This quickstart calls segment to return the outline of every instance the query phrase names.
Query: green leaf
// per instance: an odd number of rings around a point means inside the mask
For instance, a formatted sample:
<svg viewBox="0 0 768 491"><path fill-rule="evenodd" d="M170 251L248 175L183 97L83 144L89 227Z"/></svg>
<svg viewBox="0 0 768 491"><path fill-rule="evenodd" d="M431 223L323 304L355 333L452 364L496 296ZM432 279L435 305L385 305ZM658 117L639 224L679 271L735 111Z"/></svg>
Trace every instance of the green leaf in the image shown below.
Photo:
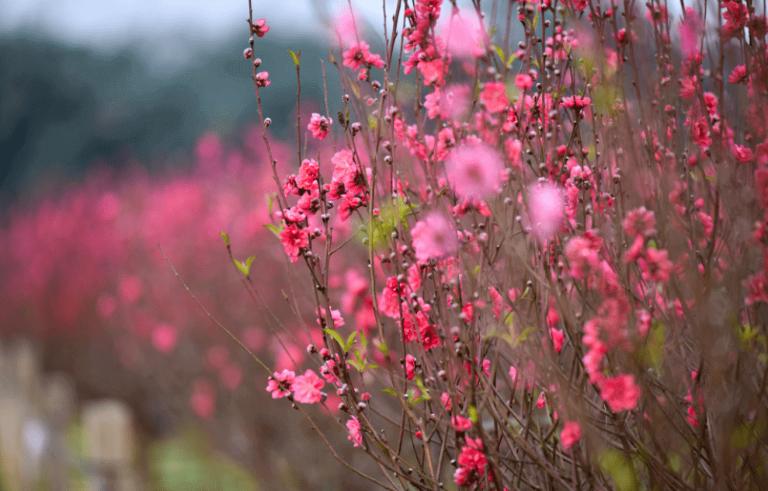
<svg viewBox="0 0 768 491"><path fill-rule="evenodd" d="M357 331L353 331L348 337L344 345L343 346L345 353L349 351L355 341L356 337L357 337L358 333Z"/></svg>
<svg viewBox="0 0 768 491"><path fill-rule="evenodd" d="M609 475L613 481L614 488L619 491L634 491L638 489L638 486L634 468L631 461L622 453L614 449L609 449L602 452L598 457L599 464L603 471Z"/></svg>
<svg viewBox="0 0 768 491"><path fill-rule="evenodd" d="M241 261L234 259L233 261L236 267L241 273L245 278L250 277L250 273L252 264L255 259L255 256L249 256L245 261Z"/></svg>
<svg viewBox="0 0 768 491"><path fill-rule="evenodd" d="M421 394L420 399L423 400L431 400L431 398L429 394L429 391L425 386L420 376L416 379L416 384L419 389Z"/></svg>
<svg viewBox="0 0 768 491"><path fill-rule="evenodd" d="M469 419L474 423L472 424L477 424L479 419L479 417L477 409L474 405L470 405L468 408L468 413Z"/></svg>
<svg viewBox="0 0 768 491"><path fill-rule="evenodd" d="M225 245L225 246L229 247L231 244L230 237L228 233L224 231L220 231L220 236Z"/></svg>
<svg viewBox="0 0 768 491"><path fill-rule="evenodd" d="M387 357L389 353L389 349L387 344L386 341L378 339L374 339L374 345L379 352L385 357Z"/></svg>
<svg viewBox="0 0 768 491"><path fill-rule="evenodd" d="M288 49L289 53L295 66L299 66L300 65L301 51L293 52L295 51Z"/></svg>
<svg viewBox="0 0 768 491"><path fill-rule="evenodd" d="M499 46L494 44L493 46L492 44L492 48L497 55L501 61L503 64L505 60L505 54L503 48Z"/></svg>
<svg viewBox="0 0 768 491"><path fill-rule="evenodd" d="M334 339L345 352L346 353L345 345L345 341L341 334L335 330L330 328L325 328L323 331Z"/></svg>
<svg viewBox="0 0 768 491"><path fill-rule="evenodd" d="M265 228L271 232L277 237L279 238L281 233L283 229L283 226L279 227L271 223L268 223L264 225Z"/></svg>
<svg viewBox="0 0 768 491"><path fill-rule="evenodd" d="M398 396L397 392L392 388L390 387L386 387L382 389L382 392L393 397L397 398Z"/></svg>
<svg viewBox="0 0 768 491"><path fill-rule="evenodd" d="M643 362L650 367L657 371L662 367L666 337L666 332L664 324L660 322L654 322L654 323L646 339L646 343L641 355Z"/></svg>

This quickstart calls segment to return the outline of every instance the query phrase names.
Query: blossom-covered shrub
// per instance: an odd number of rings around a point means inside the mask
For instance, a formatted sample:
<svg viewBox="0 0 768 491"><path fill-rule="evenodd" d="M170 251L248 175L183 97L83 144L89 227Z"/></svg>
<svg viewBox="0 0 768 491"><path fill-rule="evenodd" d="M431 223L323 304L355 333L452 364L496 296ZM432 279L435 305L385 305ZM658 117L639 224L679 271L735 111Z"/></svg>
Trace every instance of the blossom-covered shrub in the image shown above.
<svg viewBox="0 0 768 491"><path fill-rule="evenodd" d="M269 223L269 197L273 184L258 133L246 130L241 147L229 146L213 133L201 136L190 166L153 174L137 169L118 172L94 171L85 182L61 187L60 193L10 209L0 230L0 337L26 339L40 347L46 369L65 371L72 377L81 398L110 397L123 399L135 411L140 428L151 437L172 435L191 423L206 429L213 443L253 471L265 488L304 487L319 479L341 489L355 484L355 478L338 473L329 464L333 457L317 457L321 444L310 441L314 430L306 427L283 429L278 440L273 431L285 411L268 404L261 373L252 371L253 359L223 330L222 326L256 356L284 370L283 386L302 380L287 370L305 359L304 345L322 339L301 326L303 319L312 318L309 297L290 297L291 285L301 278L285 259ZM314 464L278 472L289 452ZM290 148L276 143L272 149L274 157L286 160ZM316 400L318 379L307 385L307 402ZM286 445L299 440L309 442L299 451ZM225 231L233 257L221 237ZM289 395L276 387L274 397ZM308 307L294 310L293 301ZM344 433L333 441L346 441Z"/></svg>
<svg viewBox="0 0 768 491"><path fill-rule="evenodd" d="M309 417L308 406L337 406L349 444L372 457L370 468L350 464L330 447L341 468L387 489L439 489L453 483L469 489L642 489L761 488L767 486L768 342L766 337L768 162L768 59L764 6L738 0L690 4L672 14L665 3L567 2L476 2L463 7L442 0L384 1L384 43L368 42L361 23L345 21L336 28L341 47L333 56L345 95L296 129L296 154L284 163L293 171L270 170L276 185L272 220L288 259L306 272L303 289L317 318L306 326L318 339L307 346L307 363L267 371L269 393ZM253 74L264 139L269 147L269 115L262 114L261 99L270 96L254 65ZM303 60L293 58L300 84ZM248 48L257 54L259 41L251 37Z"/></svg>

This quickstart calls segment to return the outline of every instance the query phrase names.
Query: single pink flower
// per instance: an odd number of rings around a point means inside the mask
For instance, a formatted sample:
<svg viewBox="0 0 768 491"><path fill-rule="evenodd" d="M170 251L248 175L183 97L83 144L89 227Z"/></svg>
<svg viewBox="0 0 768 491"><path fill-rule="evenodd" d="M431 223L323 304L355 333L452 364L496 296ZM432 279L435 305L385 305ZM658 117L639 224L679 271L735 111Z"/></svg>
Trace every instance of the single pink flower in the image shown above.
<svg viewBox="0 0 768 491"><path fill-rule="evenodd" d="M636 385L634 376L629 374L624 374L613 377L607 377L602 379L598 384L601 397L607 404L611 411L618 412L632 410L636 407L641 394L640 388Z"/></svg>
<svg viewBox="0 0 768 491"><path fill-rule="evenodd" d="M307 248L309 245L309 236L307 230L303 228L299 228L296 224L286 224L284 228L280 233L280 239L285 252L288 256L291 262L297 262L301 250Z"/></svg>
<svg viewBox="0 0 768 491"><path fill-rule="evenodd" d="M470 419L460 415L454 415L451 419L451 423L453 427L456 432L466 432L470 430L472 426L472 422Z"/></svg>
<svg viewBox="0 0 768 491"><path fill-rule="evenodd" d="M575 421L566 421L560 434L560 440L563 450L568 450L580 441L582 434L580 424Z"/></svg>
<svg viewBox="0 0 768 491"><path fill-rule="evenodd" d="M432 212L416 223L411 232L416 257L420 262L425 262L431 259L438 259L455 254L458 249L458 240L456 231L450 221L443 214L436 212Z"/></svg>
<svg viewBox="0 0 768 491"><path fill-rule="evenodd" d="M524 73L520 73L515 76L515 83L516 87L522 91L530 90L533 86L533 79L530 74Z"/></svg>
<svg viewBox="0 0 768 491"><path fill-rule="evenodd" d="M331 118L323 116L318 113L312 113L307 129L316 140L323 140L328 135L332 122Z"/></svg>
<svg viewBox="0 0 768 491"><path fill-rule="evenodd" d="M539 241L545 242L551 239L557 232L562 222L564 215L564 193L560 187L547 183L538 183L529 187L528 192L528 211L532 232Z"/></svg>
<svg viewBox="0 0 768 491"><path fill-rule="evenodd" d="M557 353L560 353L562 350L564 342L564 333L562 330L555 328L550 328L550 334L552 341L553 347Z"/></svg>
<svg viewBox="0 0 768 491"><path fill-rule="evenodd" d="M267 24L265 19L261 18L254 21L251 26L252 31L256 36L260 38L265 36L269 32L270 28Z"/></svg>
<svg viewBox="0 0 768 491"><path fill-rule="evenodd" d="M405 358L405 362L406 378L409 380L413 380L415 376L415 357L410 354L406 354Z"/></svg>
<svg viewBox="0 0 768 491"><path fill-rule="evenodd" d="M352 442L354 447L361 447L363 442L360 423L357 417L353 416L346 422L346 426L348 433L347 439Z"/></svg>
<svg viewBox="0 0 768 491"><path fill-rule="evenodd" d="M445 162L445 169L448 180L460 198L476 200L485 198L498 192L501 181L501 173L503 169L503 165L501 157L495 149L483 143L475 141L462 144L451 152Z"/></svg>
<svg viewBox="0 0 768 491"><path fill-rule="evenodd" d="M271 85L271 81L269 79L269 72L267 71L261 71L256 74L256 86L265 88Z"/></svg>
<svg viewBox="0 0 768 491"><path fill-rule="evenodd" d="M292 387L294 400L297 402L305 404L314 404L323 400L324 395L322 390L325 385L324 380L317 375L313 370L308 369L301 375L295 377Z"/></svg>
<svg viewBox="0 0 768 491"><path fill-rule="evenodd" d="M272 399L277 399L286 397L290 395L295 378L295 372L284 368L282 371L273 373L269 378L266 390L271 393Z"/></svg>
<svg viewBox="0 0 768 491"><path fill-rule="evenodd" d="M383 68L384 62L380 55L370 53L370 46L365 41L360 41L343 52L343 65L352 69L358 69L361 67L368 67Z"/></svg>

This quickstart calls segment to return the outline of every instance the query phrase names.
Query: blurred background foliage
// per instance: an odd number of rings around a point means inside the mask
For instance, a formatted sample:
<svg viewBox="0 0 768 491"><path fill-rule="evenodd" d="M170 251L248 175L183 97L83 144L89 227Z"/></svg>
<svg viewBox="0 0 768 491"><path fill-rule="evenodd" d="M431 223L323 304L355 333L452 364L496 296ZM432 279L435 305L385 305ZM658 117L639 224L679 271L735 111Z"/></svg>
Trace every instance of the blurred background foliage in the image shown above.
<svg viewBox="0 0 768 491"><path fill-rule="evenodd" d="M256 120L255 104L249 76L249 65L242 58L244 42L238 38L203 48L189 47L182 63L159 63L135 49L121 48L114 52L66 44L28 32L17 32L0 36L0 187L0 203L48 194L61 184L81 178L86 170L95 165L119 166L137 162L150 167L182 165L200 134L212 129L227 139L237 139L242 129ZM327 59L328 48L316 39L268 37L259 40L257 56L263 59L273 82L264 103L266 114L272 117L274 134L279 138L291 138L295 103L295 76L288 49L302 49L302 89L304 101L322 101L321 59ZM329 88L336 87L333 70L329 68ZM307 102L304 111L317 107L317 103Z"/></svg>

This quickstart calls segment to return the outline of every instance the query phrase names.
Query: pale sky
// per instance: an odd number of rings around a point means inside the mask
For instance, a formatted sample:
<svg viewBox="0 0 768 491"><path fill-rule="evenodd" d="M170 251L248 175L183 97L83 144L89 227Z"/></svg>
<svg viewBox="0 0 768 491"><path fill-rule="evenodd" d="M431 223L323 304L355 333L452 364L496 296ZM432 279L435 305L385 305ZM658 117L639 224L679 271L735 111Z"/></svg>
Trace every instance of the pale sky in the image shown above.
<svg viewBox="0 0 768 491"><path fill-rule="evenodd" d="M244 30L244 20L247 15L247 0L0 0L0 30L5 31L20 29L39 31L65 41L108 49L115 46L155 43L162 40L172 44L191 42L208 42L231 38ZM333 12L346 5L346 0L254 0L254 17L265 17L279 35L294 36L298 34L319 34L323 32L317 20L317 7L323 7ZM354 0L353 4L360 13L380 25L381 5L378 0Z"/></svg>

